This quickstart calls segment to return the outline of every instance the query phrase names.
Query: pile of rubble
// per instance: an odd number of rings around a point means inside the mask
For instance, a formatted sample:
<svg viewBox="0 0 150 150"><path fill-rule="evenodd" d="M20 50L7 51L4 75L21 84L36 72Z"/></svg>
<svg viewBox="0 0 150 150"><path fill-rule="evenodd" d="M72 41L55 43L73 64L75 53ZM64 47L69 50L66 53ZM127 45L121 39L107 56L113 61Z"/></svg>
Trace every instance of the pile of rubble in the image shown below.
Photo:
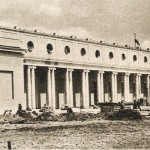
<svg viewBox="0 0 150 150"><path fill-rule="evenodd" d="M101 118L100 109L101 108L80 109L82 108L68 108L68 107L61 110L53 110L52 108L45 106L42 109L38 110L32 110L29 108L25 109L27 110L22 110L22 106L19 104L17 113L14 115L14 119L16 116L16 119L12 120L9 121L10 124L16 124L33 123L37 123L39 121L73 121L71 120L82 121L89 120L97 118L99 119ZM18 115L18 119L17 117Z"/></svg>
<svg viewBox="0 0 150 150"><path fill-rule="evenodd" d="M111 113L107 115L106 119L111 120L142 120L143 118L143 117L140 113L140 112L136 110L126 109L124 110L120 110L116 112Z"/></svg>
<svg viewBox="0 0 150 150"><path fill-rule="evenodd" d="M5 118L1 117L0 118L0 124L6 124L4 123L15 124L26 124L37 123L43 121L74 121L72 120L79 121L83 121L97 119L97 120L101 119L114 120L139 120L143 119L143 115L139 111L131 109L119 109L119 111L116 111L107 113L103 113L101 112L99 107L93 107L89 109L79 108L69 108L67 107L60 110L60 109L53 110L52 108L45 106L42 109L38 110L32 110L29 108L25 109L27 110L22 110L22 106L19 104L18 110L16 114L14 115L6 115Z"/></svg>

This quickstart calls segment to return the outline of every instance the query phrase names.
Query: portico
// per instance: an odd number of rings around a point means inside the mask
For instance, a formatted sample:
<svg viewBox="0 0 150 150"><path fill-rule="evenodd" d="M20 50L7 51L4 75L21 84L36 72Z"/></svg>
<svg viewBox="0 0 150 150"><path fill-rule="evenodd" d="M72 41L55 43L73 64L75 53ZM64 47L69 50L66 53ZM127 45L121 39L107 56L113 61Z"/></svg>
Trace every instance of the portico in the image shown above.
<svg viewBox="0 0 150 150"><path fill-rule="evenodd" d="M24 67L27 73L27 106L32 109L41 108L45 104L46 104L54 109L59 109L65 106L72 107L78 107L83 106L84 108L88 108L92 105L96 105L98 103L108 102L112 102L117 103L123 100L127 102L131 102L134 100L143 99L143 102L147 104L149 101L150 90L149 89L149 80L150 76L145 74L140 73L124 72L109 71L99 70L83 69L69 68L61 68L49 66L43 66L45 67L28 65Z"/></svg>

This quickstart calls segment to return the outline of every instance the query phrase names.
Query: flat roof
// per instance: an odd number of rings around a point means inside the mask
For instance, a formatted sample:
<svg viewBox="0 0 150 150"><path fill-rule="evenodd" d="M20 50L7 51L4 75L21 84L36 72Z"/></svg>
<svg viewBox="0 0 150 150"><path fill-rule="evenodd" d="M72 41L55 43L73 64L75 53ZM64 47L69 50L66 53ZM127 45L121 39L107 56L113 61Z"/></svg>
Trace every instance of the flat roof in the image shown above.
<svg viewBox="0 0 150 150"><path fill-rule="evenodd" d="M89 38L84 39L76 38L76 36L64 36L58 35L55 33L51 33L53 34L41 32L37 30L30 30L22 29L18 27L15 26L14 28L0 26L0 29L10 31L24 33L37 35L49 37L58 38L67 40L74 41L82 42L86 43L99 45L113 47L127 49L135 50L139 51L143 51L150 52L148 48L147 50L144 49L132 47L129 46L131 45L124 45L126 46L115 44L117 43L111 43L113 44L102 42L104 41L96 41Z"/></svg>

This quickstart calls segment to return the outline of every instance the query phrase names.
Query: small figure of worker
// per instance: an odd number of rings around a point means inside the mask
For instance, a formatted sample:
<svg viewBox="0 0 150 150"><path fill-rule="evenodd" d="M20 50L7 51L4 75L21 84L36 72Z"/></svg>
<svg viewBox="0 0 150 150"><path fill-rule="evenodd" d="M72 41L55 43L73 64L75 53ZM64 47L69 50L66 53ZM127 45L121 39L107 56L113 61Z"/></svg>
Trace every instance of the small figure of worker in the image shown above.
<svg viewBox="0 0 150 150"><path fill-rule="evenodd" d="M125 108L124 100L122 100L120 104L120 109L122 110L126 109Z"/></svg>
<svg viewBox="0 0 150 150"><path fill-rule="evenodd" d="M135 101L134 99L133 108L133 109L137 109L138 108L137 103L136 99Z"/></svg>
<svg viewBox="0 0 150 150"><path fill-rule="evenodd" d="M22 105L20 104L18 104L18 110L22 110Z"/></svg>
<svg viewBox="0 0 150 150"><path fill-rule="evenodd" d="M18 109L16 113L16 115L20 115L20 114L22 111L22 105L20 104L18 104Z"/></svg>
<svg viewBox="0 0 150 150"><path fill-rule="evenodd" d="M137 107L140 111L141 110L140 106L141 102L140 104L140 99L138 99L137 103L136 101L137 105Z"/></svg>

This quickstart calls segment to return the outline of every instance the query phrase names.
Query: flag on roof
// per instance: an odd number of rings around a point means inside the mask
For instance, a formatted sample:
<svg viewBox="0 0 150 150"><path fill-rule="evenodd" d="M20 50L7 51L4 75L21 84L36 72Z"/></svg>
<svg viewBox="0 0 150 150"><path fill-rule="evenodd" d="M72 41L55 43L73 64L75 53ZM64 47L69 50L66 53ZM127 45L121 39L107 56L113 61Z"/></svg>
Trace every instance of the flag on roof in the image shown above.
<svg viewBox="0 0 150 150"><path fill-rule="evenodd" d="M140 45L139 40L137 39L135 39L135 43L138 45Z"/></svg>

